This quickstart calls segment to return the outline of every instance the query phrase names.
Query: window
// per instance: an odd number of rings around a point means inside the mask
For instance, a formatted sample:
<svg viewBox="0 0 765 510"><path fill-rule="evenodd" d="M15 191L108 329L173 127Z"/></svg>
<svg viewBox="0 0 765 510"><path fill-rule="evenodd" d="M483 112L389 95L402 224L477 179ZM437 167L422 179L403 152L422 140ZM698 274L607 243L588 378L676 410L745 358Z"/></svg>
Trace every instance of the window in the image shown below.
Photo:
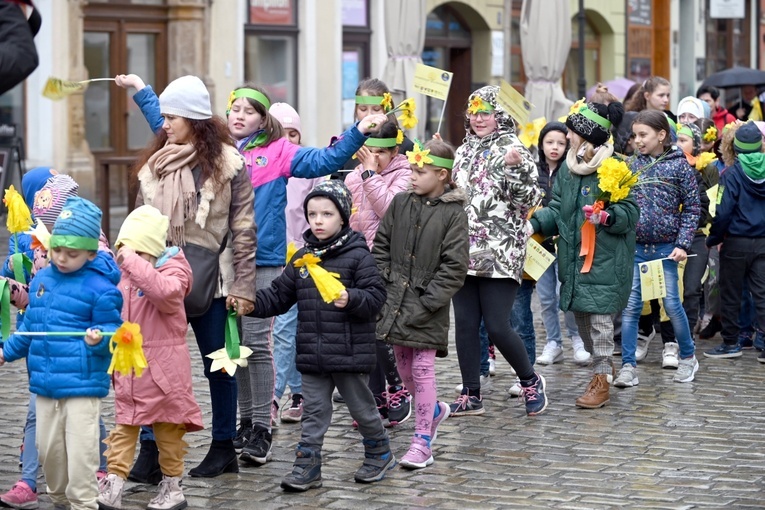
<svg viewBox="0 0 765 510"><path fill-rule="evenodd" d="M707 75L735 66L750 67L750 18L732 19L717 19L707 16L706 56ZM746 0L744 9L744 13L751 13L751 0Z"/></svg>
<svg viewBox="0 0 765 510"><path fill-rule="evenodd" d="M580 76L579 59L579 25L578 18L574 17L572 21L572 43L565 69L562 82L564 92L568 98L574 101L578 100L578 80ZM600 73L600 36L588 18L585 24L585 61L584 78L588 86L593 85L601 80Z"/></svg>
<svg viewBox="0 0 765 510"><path fill-rule="evenodd" d="M286 102L297 109L297 35L298 31L296 19L297 7L296 0L250 0L248 8L248 24L245 28L245 80L256 83L265 89L272 102Z"/></svg>
<svg viewBox="0 0 765 510"><path fill-rule="evenodd" d="M354 114L355 108L355 91L358 84L362 79L370 76L370 41L371 31L369 27L369 5L368 0L343 0L342 5L343 39L342 68L342 123L346 128L355 122Z"/></svg>

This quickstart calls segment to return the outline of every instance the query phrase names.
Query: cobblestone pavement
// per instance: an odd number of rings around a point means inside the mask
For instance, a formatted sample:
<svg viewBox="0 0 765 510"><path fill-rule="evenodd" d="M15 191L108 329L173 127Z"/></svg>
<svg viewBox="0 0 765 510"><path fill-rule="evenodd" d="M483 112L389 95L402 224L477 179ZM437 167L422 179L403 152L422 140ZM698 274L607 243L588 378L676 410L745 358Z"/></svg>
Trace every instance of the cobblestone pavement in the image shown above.
<svg viewBox="0 0 765 510"><path fill-rule="evenodd" d="M577 410L573 400L582 393L590 377L588 369L573 365L569 344L565 348L566 362L537 369L547 378L550 406L543 416L527 418L522 404L505 392L514 380L506 363L499 361L492 391L485 393L485 415L447 419L441 427L434 449L435 464L423 470L409 471L396 467L382 482L369 485L354 484L353 474L364 457L359 437L344 406L338 404L324 447L323 488L302 494L283 493L278 482L291 468L294 447L299 438L299 424L282 424L274 436L274 460L261 468L242 467L240 473L209 479L185 478L183 483L190 508L263 509L298 508L366 509L397 508L551 508L572 509L620 507L678 509L703 508L763 508L765 465L763 366L757 362L754 350L735 360L707 360L699 353L719 341L719 337L697 345L701 367L693 384L672 383L673 371L660 369L661 342L655 338L646 361L639 365L640 386L630 389L611 389L611 404L599 410ZM28 399L24 362L0 368L0 387L4 388L0 426L0 487L5 491L19 478L18 456ZM453 388L460 380L453 340L450 357L437 361L439 397L450 402L454 397ZM194 385L208 428L211 416L206 381L202 375L196 347L190 335L190 347L195 360ZM128 482L124 505L128 509L145 508L156 488ZM206 452L209 430L188 435L187 470L200 461ZM413 431L413 419L390 431L395 455L403 456ZM104 401L104 417L108 426L114 418L111 396ZM40 509L53 507L45 495L41 497ZM544 338L537 313L537 337Z"/></svg>

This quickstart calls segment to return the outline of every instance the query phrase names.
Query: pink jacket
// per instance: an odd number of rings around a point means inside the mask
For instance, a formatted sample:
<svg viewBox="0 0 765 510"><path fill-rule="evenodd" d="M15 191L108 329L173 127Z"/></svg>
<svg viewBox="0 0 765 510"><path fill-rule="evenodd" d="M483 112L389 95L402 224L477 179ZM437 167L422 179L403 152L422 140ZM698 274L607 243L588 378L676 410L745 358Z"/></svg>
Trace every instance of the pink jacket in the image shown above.
<svg viewBox="0 0 765 510"><path fill-rule="evenodd" d="M322 177L310 179L293 178L288 181L286 189L287 203L285 211L286 217L287 243L293 242L298 249L304 246L303 233L310 227L305 218L305 214L303 204L306 196L315 186L327 178Z"/></svg>
<svg viewBox="0 0 765 510"><path fill-rule="evenodd" d="M360 165L346 177L345 183L351 192L353 200L353 211L350 218L350 227L364 235L368 245L371 251L375 236L380 223L395 195L408 189L410 184L411 168L406 156L399 154L391 160L387 167L378 175L371 176L364 182L361 177L361 173L365 170Z"/></svg>
<svg viewBox="0 0 765 510"><path fill-rule="evenodd" d="M141 377L114 375L116 423L126 425L148 425L159 422L184 424L188 432L201 430L203 426L201 411L194 397L192 387L190 354L186 343L187 321L184 310L183 300L191 289L192 275L190 266L182 252L177 248L169 248L160 258L155 267L137 255L128 256L121 265L122 277L119 285L124 301L122 316L124 320L139 323L143 337L143 349L149 365Z"/></svg>

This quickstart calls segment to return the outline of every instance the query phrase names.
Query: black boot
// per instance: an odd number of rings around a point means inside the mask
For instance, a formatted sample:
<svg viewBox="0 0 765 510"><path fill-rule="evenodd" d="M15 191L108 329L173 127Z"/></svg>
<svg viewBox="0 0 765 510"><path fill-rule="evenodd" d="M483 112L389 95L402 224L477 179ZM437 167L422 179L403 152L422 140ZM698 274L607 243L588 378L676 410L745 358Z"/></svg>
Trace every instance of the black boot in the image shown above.
<svg viewBox="0 0 765 510"><path fill-rule="evenodd" d="M188 472L191 477L205 477L207 478L216 477L224 473L239 473L239 468L237 458L232 439L226 440L213 440L206 456L200 464Z"/></svg>
<svg viewBox="0 0 765 510"><path fill-rule="evenodd" d="M319 488L322 486L321 471L321 451L317 448L312 448L299 443L296 452L296 459L293 466L293 471L281 480L281 487L286 491L305 491L314 488Z"/></svg>
<svg viewBox="0 0 765 510"><path fill-rule="evenodd" d="M246 445L250 438L252 433L252 428L253 424L251 419L243 419L240 421L240 425L237 430L237 434L233 441L234 447L236 451L241 451L244 446Z"/></svg>
<svg viewBox="0 0 765 510"><path fill-rule="evenodd" d="M155 441L151 440L140 440L141 445L139 454L128 476L129 480L141 483L147 483L153 485L158 485L163 477L158 458L158 449Z"/></svg>
<svg viewBox="0 0 765 510"><path fill-rule="evenodd" d="M388 438L380 440L363 439L365 451L365 461L355 474L355 481L361 483L372 483L383 479L387 471L395 467L396 463L395 457L390 449Z"/></svg>

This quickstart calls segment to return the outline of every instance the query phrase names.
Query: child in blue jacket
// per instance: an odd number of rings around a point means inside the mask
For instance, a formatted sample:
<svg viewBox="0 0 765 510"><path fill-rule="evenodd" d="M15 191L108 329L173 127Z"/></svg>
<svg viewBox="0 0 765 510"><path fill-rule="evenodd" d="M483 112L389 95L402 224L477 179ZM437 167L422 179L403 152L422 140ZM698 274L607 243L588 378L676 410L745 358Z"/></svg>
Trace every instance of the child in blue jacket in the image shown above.
<svg viewBox="0 0 765 510"><path fill-rule="evenodd" d="M27 357L30 376L30 391L37 395L36 407L38 424L36 441L50 496L56 507L70 505L74 509L96 509L98 490L96 471L99 466L99 430L100 400L109 393L110 379L107 370L110 363L109 340L102 337L100 331L115 331L121 324L122 297L117 287L120 277L119 268L108 253L98 251L100 234L101 212L93 203L78 197L69 197L55 224L50 241L51 265L38 272L29 288L30 300L24 320L17 332L6 341L0 351L0 364ZM57 332L71 331L73 336L26 336L24 332ZM85 337L78 333L88 331Z"/></svg>

